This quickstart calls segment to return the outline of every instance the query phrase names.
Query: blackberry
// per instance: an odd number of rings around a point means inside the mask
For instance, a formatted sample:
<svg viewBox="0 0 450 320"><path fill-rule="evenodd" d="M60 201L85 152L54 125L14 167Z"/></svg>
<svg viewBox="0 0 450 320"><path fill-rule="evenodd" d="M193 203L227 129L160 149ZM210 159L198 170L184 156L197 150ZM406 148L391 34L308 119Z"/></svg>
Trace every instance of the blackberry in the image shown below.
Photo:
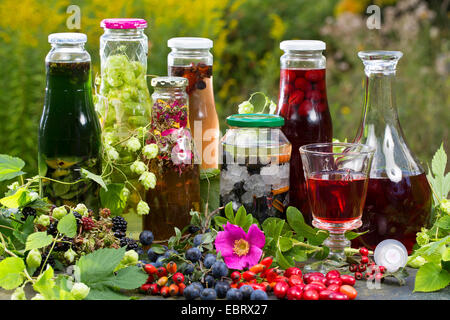
<svg viewBox="0 0 450 320"><path fill-rule="evenodd" d="M125 232L121 231L115 231L114 234L115 237L119 239L121 239L125 237L126 236Z"/></svg>
<svg viewBox="0 0 450 320"><path fill-rule="evenodd" d="M82 215L75 211L73 211L73 214L76 220L77 226L77 228L80 227L81 223L82 225L81 219L82 221Z"/></svg>
<svg viewBox="0 0 450 320"><path fill-rule="evenodd" d="M22 215L21 219L22 221L26 221L26 219L30 216L36 217L36 210L34 208L28 207L24 207L22 210Z"/></svg>
<svg viewBox="0 0 450 320"><path fill-rule="evenodd" d="M120 240L120 246L122 247L126 247L126 250L133 250L137 251L139 247L138 243L134 240L130 238L125 237Z"/></svg>
<svg viewBox="0 0 450 320"><path fill-rule="evenodd" d="M92 218L88 217L83 217L82 220L83 230L88 231L92 230L95 226L95 223Z"/></svg>
<svg viewBox="0 0 450 320"><path fill-rule="evenodd" d="M47 267L47 265L50 265L54 270L56 265L54 257L51 254L49 257L47 252L44 253L42 253L42 260L40 265L36 270L33 275L34 276L38 276L41 270L45 271ZM48 257L47 259L47 255Z"/></svg>
<svg viewBox="0 0 450 320"><path fill-rule="evenodd" d="M127 222L123 217L119 216L116 216L112 218L113 226L112 230L115 231L119 231L126 232L127 230Z"/></svg>
<svg viewBox="0 0 450 320"><path fill-rule="evenodd" d="M56 243L55 248L54 246L54 251L59 252L64 252L70 249L73 239L65 236L61 239L64 242L60 242Z"/></svg>
<svg viewBox="0 0 450 320"><path fill-rule="evenodd" d="M58 231L57 230L57 223L59 222L52 222L48 227L46 231L47 231L47 234L54 236L56 236Z"/></svg>

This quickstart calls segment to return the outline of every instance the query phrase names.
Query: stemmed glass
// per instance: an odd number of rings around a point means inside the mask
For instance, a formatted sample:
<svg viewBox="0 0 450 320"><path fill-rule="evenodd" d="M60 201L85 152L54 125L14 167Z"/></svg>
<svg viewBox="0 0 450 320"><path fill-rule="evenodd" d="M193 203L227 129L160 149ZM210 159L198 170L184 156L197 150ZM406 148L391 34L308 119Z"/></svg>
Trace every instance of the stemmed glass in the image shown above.
<svg viewBox="0 0 450 320"><path fill-rule="evenodd" d="M375 149L366 145L354 143L316 143L299 147L305 175L308 198L312 212L314 227L329 231L329 237L325 240L324 245L330 248L329 258L340 261L345 259L344 249L350 246L350 241L346 239L345 232L362 226L361 218L365 201L371 164Z"/></svg>

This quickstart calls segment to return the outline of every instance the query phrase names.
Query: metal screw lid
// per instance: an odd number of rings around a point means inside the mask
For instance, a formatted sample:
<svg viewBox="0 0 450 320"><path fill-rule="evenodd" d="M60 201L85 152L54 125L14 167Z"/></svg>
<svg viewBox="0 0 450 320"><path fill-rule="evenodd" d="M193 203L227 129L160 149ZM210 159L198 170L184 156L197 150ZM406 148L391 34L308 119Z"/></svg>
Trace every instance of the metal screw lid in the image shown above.
<svg viewBox="0 0 450 320"><path fill-rule="evenodd" d="M173 88L182 87L186 87L188 83L187 79L183 77L175 77L168 76L164 77L157 77L152 79L150 84L154 87Z"/></svg>

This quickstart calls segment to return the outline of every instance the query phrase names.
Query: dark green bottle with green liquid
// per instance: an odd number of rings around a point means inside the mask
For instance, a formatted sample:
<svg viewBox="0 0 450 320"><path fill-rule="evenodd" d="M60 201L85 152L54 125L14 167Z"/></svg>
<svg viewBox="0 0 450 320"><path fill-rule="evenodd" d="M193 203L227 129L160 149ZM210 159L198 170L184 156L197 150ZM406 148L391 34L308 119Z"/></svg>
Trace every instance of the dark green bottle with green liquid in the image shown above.
<svg viewBox="0 0 450 320"><path fill-rule="evenodd" d="M38 149L39 173L42 177L40 189L41 195L47 197L54 204L58 206L64 205L75 206L79 203L83 203L89 208L95 210L99 208L99 185L91 180L85 179L86 170L97 175L101 175L101 128L96 114L94 110L91 77L91 59L89 53L83 48L87 40L86 35L79 33L59 33L48 36L52 47L46 58L47 83L44 106L39 128Z"/></svg>

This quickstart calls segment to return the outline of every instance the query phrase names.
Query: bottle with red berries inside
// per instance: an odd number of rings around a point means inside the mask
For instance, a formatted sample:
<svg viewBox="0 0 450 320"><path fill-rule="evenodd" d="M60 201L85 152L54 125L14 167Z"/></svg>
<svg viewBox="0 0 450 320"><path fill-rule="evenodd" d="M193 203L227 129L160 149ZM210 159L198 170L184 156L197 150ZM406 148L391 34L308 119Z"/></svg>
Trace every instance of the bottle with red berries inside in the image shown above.
<svg viewBox="0 0 450 320"><path fill-rule="evenodd" d="M430 188L424 171L410 150L406 142L399 122L396 105L395 94L396 66L403 53L396 51L368 51L358 53L365 67L365 95L362 121L354 142L368 144L376 149L371 169L366 200L362 218L363 224L359 231L369 231L354 241L355 246L363 245L373 250L379 242L388 239L395 239L403 243L410 254L415 241L417 232L427 223L431 208L432 197Z"/></svg>
<svg viewBox="0 0 450 320"><path fill-rule="evenodd" d="M280 48L285 52L280 60L281 64L278 114L284 117L285 123L282 130L292 145L292 152L290 164L290 184L289 205L296 207L302 212L306 221L311 223L311 210L309 206L306 190L306 183L299 148L306 144L322 142L332 142L332 123L327 101L326 86L326 59L322 53L326 46L325 42L314 40L288 40L280 43Z"/></svg>

